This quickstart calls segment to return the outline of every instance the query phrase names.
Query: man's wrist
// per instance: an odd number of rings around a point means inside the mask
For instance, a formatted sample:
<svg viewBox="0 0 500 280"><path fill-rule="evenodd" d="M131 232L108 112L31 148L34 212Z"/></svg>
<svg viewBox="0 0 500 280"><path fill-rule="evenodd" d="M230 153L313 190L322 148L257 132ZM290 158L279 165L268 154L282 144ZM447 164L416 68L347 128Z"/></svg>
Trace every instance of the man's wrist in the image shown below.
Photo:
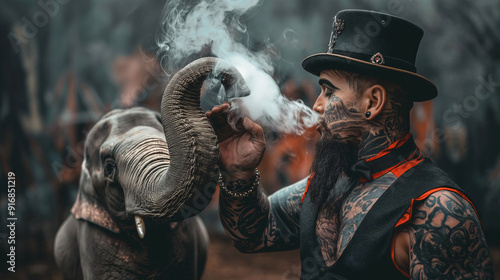
<svg viewBox="0 0 500 280"><path fill-rule="evenodd" d="M221 189L223 193L227 194L233 197L240 198L247 197L256 190L259 184L260 178L259 171L256 169L249 174L239 174L236 176L230 176L234 179L225 180L224 176L220 173L218 184ZM250 178L248 179L242 179L244 178Z"/></svg>
<svg viewBox="0 0 500 280"><path fill-rule="evenodd" d="M227 177L227 181L229 182L242 181L240 180L247 181L253 181L251 180L255 177L257 169L251 169L253 170L245 171L237 171L226 175L225 177Z"/></svg>
<svg viewBox="0 0 500 280"><path fill-rule="evenodd" d="M220 171L224 178L224 182L234 182L242 180L245 181L250 181L255 176L257 168L244 168L244 169L238 166L234 165L230 166L222 166Z"/></svg>

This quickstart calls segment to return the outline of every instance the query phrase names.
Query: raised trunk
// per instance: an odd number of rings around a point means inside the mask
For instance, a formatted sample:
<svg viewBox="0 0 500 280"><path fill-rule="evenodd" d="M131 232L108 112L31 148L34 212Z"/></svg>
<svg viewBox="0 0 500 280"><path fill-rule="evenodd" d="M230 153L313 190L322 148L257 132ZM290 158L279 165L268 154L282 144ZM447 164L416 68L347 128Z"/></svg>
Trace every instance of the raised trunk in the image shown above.
<svg viewBox="0 0 500 280"><path fill-rule="evenodd" d="M170 155L170 166L160 179L158 191L154 195L153 199L158 207L162 217L167 217L173 219L185 219L202 211L207 205L214 193L219 171L219 153L216 134L200 107L200 90L207 75L211 73L216 66L220 73L221 80L227 92L235 90L242 92L241 96L248 95L249 91L242 77L235 68L218 59L210 57L196 60L179 71L170 81L163 95L161 107L162 123Z"/></svg>

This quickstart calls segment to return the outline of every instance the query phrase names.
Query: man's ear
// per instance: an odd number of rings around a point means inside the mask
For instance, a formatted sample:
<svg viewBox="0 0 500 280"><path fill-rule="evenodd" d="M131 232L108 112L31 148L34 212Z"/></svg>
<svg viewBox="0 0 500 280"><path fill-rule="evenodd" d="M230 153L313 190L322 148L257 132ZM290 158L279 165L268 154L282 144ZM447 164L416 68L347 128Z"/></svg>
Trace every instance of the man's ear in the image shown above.
<svg viewBox="0 0 500 280"><path fill-rule="evenodd" d="M387 93L385 87L379 84L376 84L366 89L363 93L364 105L364 115L367 120L371 120L381 113L385 106L387 99Z"/></svg>

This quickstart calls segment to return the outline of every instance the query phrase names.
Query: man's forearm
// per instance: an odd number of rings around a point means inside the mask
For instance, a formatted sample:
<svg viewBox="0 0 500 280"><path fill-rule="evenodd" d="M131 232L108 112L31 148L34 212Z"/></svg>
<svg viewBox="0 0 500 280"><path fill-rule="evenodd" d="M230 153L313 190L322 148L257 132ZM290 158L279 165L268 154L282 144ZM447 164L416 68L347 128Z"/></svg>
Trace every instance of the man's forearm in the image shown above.
<svg viewBox="0 0 500 280"><path fill-rule="evenodd" d="M266 229L268 225L270 207L269 202L265 194L260 189L254 189L247 197L237 198L230 195L221 190L220 194L219 207L220 215L222 223L226 231L233 241L236 248L243 252L256 252L264 247L264 237ZM226 183L226 188L233 192L243 192L249 190L255 182L252 180L237 180Z"/></svg>

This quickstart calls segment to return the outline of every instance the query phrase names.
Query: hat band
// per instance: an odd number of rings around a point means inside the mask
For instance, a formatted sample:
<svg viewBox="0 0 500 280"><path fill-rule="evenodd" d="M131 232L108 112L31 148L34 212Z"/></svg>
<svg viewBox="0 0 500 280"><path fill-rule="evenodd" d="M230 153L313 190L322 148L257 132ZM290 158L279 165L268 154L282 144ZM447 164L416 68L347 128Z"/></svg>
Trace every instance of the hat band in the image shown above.
<svg viewBox="0 0 500 280"><path fill-rule="evenodd" d="M415 73L416 73L416 67L412 64L411 64L406 61L399 59L391 57L388 57L384 56L383 59L383 65L408 71ZM378 65L378 64L372 62L372 58L374 54L368 54L360 53L349 51L338 50L334 50L330 53L335 54L337 54L361 60Z"/></svg>

